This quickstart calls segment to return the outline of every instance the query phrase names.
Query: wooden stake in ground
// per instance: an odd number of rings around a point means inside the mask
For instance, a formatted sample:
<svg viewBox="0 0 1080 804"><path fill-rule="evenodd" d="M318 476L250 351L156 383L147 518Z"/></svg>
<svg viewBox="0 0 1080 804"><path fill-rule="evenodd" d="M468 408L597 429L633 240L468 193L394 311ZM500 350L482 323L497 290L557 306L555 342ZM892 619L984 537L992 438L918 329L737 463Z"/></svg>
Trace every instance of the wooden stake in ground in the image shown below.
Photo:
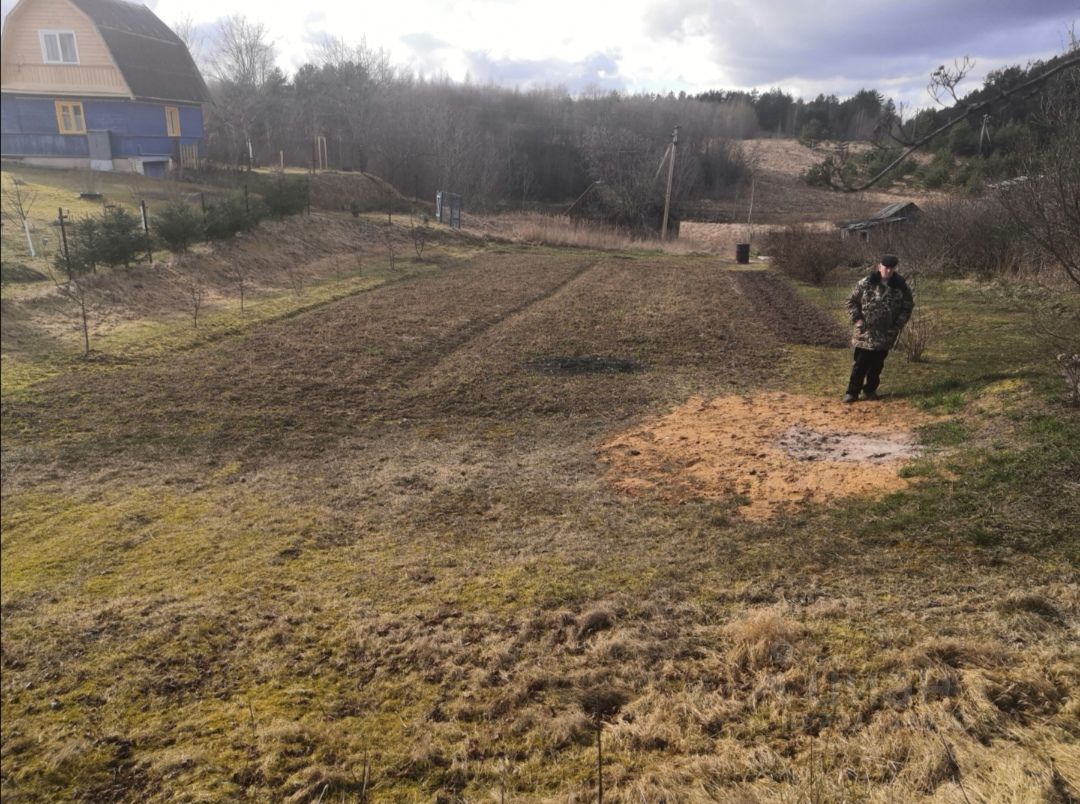
<svg viewBox="0 0 1080 804"><path fill-rule="evenodd" d="M603 804L603 769L602 746L602 730L604 723L613 718L627 701L627 697L623 692L607 687L601 687L584 691L581 696L580 703L582 710L590 717L597 729L597 778L598 804Z"/></svg>

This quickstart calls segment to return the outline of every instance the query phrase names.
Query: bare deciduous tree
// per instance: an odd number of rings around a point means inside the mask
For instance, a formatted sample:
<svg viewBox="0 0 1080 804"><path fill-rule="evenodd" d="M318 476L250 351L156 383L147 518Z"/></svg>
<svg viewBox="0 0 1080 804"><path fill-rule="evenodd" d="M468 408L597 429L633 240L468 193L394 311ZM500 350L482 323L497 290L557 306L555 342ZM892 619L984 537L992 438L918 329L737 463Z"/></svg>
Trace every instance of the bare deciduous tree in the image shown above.
<svg viewBox="0 0 1080 804"><path fill-rule="evenodd" d="M245 87L259 87L265 83L270 72L274 67L275 50L265 26L261 23L250 21L242 15L235 15L223 19L220 24L218 36L210 61L214 77L220 82L228 82Z"/></svg>
<svg viewBox="0 0 1080 804"><path fill-rule="evenodd" d="M241 260L237 259L232 262L230 269L230 273L237 286L239 296L240 310L241 317L245 312L245 300L248 283L248 270Z"/></svg>
<svg viewBox="0 0 1080 804"><path fill-rule="evenodd" d="M193 328L198 328L199 322L199 316L207 295L207 289L202 277L194 264L186 265L181 263L177 266L181 272L181 282L187 307L192 316Z"/></svg>
<svg viewBox="0 0 1080 804"><path fill-rule="evenodd" d="M423 260L423 252L426 246L430 231L426 214L421 216L420 222L411 226L411 234L414 246L418 259Z"/></svg>
<svg viewBox="0 0 1080 804"><path fill-rule="evenodd" d="M304 277L302 273L294 262L290 260L286 262L285 269L286 275L290 286L294 294L298 297L302 296L304 292Z"/></svg>
<svg viewBox="0 0 1080 804"><path fill-rule="evenodd" d="M204 72L209 72L206 55L206 37L190 13L183 17L173 22L169 26L185 45L199 69Z"/></svg>
<svg viewBox="0 0 1080 804"><path fill-rule="evenodd" d="M88 357L91 352L89 325L89 319L91 304L91 291L87 277L74 270L69 270L62 274L54 268L49 268L49 275L61 297L74 305L78 311L80 327L83 338L83 358ZM58 254L58 262L63 261L63 256Z"/></svg>
<svg viewBox="0 0 1080 804"><path fill-rule="evenodd" d="M395 270L395 254L393 238L393 230L391 225L387 224L385 231L385 238L388 251L389 261L391 271Z"/></svg>
<svg viewBox="0 0 1080 804"><path fill-rule="evenodd" d="M29 218L36 196L35 191L24 191L20 181L11 176L10 181L10 188L3 195L3 216L17 224L23 231L31 257L37 257L36 251L30 231Z"/></svg>
<svg viewBox="0 0 1080 804"><path fill-rule="evenodd" d="M284 83L284 77L274 65L275 49L266 29L261 23L250 22L243 16L226 17L221 23L216 42L208 60L214 81L213 88L218 102L209 109L210 128L224 135L228 142L228 150L233 161L239 161L242 154L246 156L249 145L257 130L266 131L274 114L273 88Z"/></svg>
<svg viewBox="0 0 1080 804"><path fill-rule="evenodd" d="M996 197L1009 214L1045 255L1058 264L1072 281L1080 286L1080 70L1074 70L1059 77L1044 98L1042 124L1048 134L1048 141L1040 147L1031 142L1023 164L1023 175L998 187Z"/></svg>

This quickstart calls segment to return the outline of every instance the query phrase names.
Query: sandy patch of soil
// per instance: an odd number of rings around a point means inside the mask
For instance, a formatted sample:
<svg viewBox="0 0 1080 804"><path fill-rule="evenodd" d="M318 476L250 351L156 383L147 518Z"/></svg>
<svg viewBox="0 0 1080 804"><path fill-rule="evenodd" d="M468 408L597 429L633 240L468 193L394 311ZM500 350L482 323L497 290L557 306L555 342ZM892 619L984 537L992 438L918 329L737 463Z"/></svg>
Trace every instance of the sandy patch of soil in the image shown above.
<svg viewBox="0 0 1080 804"><path fill-rule="evenodd" d="M920 454L911 430L927 417L901 401L862 402L848 407L836 400L777 393L749 396L730 396L706 400L694 398L672 412L621 435L600 447L600 457L610 465L612 483L626 493L656 492L672 498L701 497L717 499L740 495L748 501L740 510L750 519L766 519L789 507L806 502L821 503L853 495L878 495L901 488L910 481L898 476L899 466Z"/></svg>

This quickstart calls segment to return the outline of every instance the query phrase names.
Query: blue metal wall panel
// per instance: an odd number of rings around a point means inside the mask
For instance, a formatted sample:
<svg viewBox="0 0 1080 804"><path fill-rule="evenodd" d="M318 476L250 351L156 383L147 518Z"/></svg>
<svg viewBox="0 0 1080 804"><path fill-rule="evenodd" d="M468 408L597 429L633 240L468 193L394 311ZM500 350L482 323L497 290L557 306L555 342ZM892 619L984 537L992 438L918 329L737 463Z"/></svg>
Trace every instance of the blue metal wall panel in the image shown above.
<svg viewBox="0 0 1080 804"><path fill-rule="evenodd" d="M205 154L204 132L201 106L179 106L182 138L168 138L163 103L64 97L63 100L82 100L87 129L92 130L108 130L112 133L113 155L117 157L138 156L173 156L177 141L187 144L198 143L201 154ZM31 98L5 94L3 98L3 153L10 155L38 155L83 156L88 154L87 137L79 135L59 135L57 127L54 98Z"/></svg>
<svg viewBox="0 0 1080 804"><path fill-rule="evenodd" d="M0 96L0 130L4 133L21 133L22 128L19 122L19 105L16 98L7 94Z"/></svg>
<svg viewBox="0 0 1080 804"><path fill-rule="evenodd" d="M42 156L87 157L89 153L87 137L83 135L33 134L18 134L5 132L0 135L0 151L6 156Z"/></svg>
<svg viewBox="0 0 1080 804"><path fill-rule="evenodd" d="M118 101L85 100L83 104L88 128L96 130L109 130L121 136L135 135L140 136L166 136L163 107L137 103Z"/></svg>
<svg viewBox="0 0 1080 804"><path fill-rule="evenodd" d="M24 98L9 95L5 97L3 112L5 132L35 134L59 134L54 101L50 99Z"/></svg>
<svg viewBox="0 0 1080 804"><path fill-rule="evenodd" d="M202 108L197 106L193 107L184 107L179 107L180 123L180 129L182 137L186 140L190 138L201 139L204 135Z"/></svg>

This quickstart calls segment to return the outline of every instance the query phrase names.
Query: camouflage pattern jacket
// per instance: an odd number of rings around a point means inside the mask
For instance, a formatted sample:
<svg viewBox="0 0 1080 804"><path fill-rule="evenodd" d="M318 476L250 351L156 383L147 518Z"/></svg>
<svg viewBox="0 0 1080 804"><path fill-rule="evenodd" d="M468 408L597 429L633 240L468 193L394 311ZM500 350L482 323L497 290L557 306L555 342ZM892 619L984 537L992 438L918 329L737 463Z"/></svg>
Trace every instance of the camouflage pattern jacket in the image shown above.
<svg viewBox="0 0 1080 804"><path fill-rule="evenodd" d="M877 270L859 281L847 300L846 305L851 323L862 319L863 326L854 330L852 345L859 348L878 351L891 349L903 328L910 318L914 305L912 294L905 281L899 274L894 274L885 284Z"/></svg>

